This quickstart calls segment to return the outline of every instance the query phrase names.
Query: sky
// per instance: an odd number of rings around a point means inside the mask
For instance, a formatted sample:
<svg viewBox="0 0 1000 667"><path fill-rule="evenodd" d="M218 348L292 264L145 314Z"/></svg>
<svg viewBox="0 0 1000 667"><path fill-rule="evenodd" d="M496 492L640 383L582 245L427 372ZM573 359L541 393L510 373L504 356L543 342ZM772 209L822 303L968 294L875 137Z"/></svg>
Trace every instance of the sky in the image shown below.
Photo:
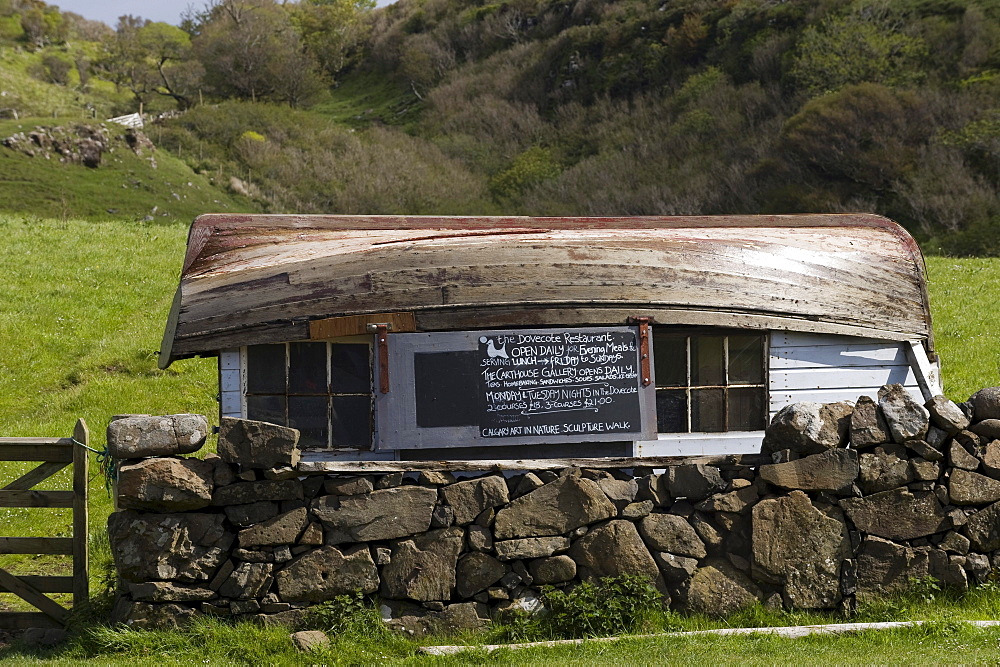
<svg viewBox="0 0 1000 667"><path fill-rule="evenodd" d="M123 15L129 14L158 22L164 22L179 25L181 15L189 5L199 9L205 6L204 0L56 0L48 0L47 4L58 6L63 11L69 11L83 16L88 19L101 21L112 27L116 25L118 18ZM389 4L391 0L378 0L378 6Z"/></svg>

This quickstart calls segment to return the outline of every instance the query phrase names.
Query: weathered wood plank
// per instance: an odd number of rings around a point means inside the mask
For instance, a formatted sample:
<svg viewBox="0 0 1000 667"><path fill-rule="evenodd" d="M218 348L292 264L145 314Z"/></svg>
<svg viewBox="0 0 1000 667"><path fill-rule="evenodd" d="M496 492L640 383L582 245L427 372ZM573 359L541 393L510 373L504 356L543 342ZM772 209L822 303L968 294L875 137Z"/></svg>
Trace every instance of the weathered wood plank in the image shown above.
<svg viewBox="0 0 1000 667"><path fill-rule="evenodd" d="M0 612L0 629L11 630L22 630L30 628L44 628L48 629L65 627L61 624L46 614L38 612Z"/></svg>
<svg viewBox="0 0 1000 667"><path fill-rule="evenodd" d="M0 461L30 461L63 462L69 463L73 461L73 450L69 447L61 445L43 444L8 444L0 448Z"/></svg>
<svg viewBox="0 0 1000 667"><path fill-rule="evenodd" d="M575 459L470 460L464 461L304 461L299 463L298 470L304 473L344 473L445 471L458 472L501 470L555 470L573 467L600 469L647 467L658 468L689 464L702 464L723 467L753 466L771 462L768 458L757 455L726 455L722 456L681 456L629 458Z"/></svg>
<svg viewBox="0 0 1000 667"><path fill-rule="evenodd" d="M929 316L922 260L913 239L891 221L868 215L770 216L703 218L433 218L338 216L239 216L200 218L192 228L175 314L177 324L165 338L165 364L173 358L246 344L240 330L256 329L263 336L280 329L275 342L308 338L302 331L288 332L287 327L311 319L381 312L428 310L446 305L508 307L531 303L557 308L642 301L647 307L674 310L679 324L684 310L714 310L730 315L742 313L792 321L791 329L807 320L867 330L872 338L887 330L909 339L930 339Z"/></svg>
<svg viewBox="0 0 1000 667"><path fill-rule="evenodd" d="M0 568L0 584L8 590L34 606L48 616L60 623L65 623L69 614L68 610L21 579Z"/></svg>
<svg viewBox="0 0 1000 667"><path fill-rule="evenodd" d="M787 347L777 347L772 345L770 352L769 367L773 370L779 369L866 366L882 366L907 365L907 358L902 346L897 343L888 343L884 341L876 344L822 345Z"/></svg>
<svg viewBox="0 0 1000 667"><path fill-rule="evenodd" d="M408 332L413 332L417 329L413 312L404 312L402 313L379 313L363 315L356 315L309 321L309 335L311 339L320 340L372 333L367 330L367 324L387 323L391 325L391 332L395 333Z"/></svg>
<svg viewBox="0 0 1000 667"><path fill-rule="evenodd" d="M73 588L74 580L72 576L30 575L15 575L19 579L28 585L42 593L73 593ZM7 589L0 582L0 592L14 592Z"/></svg>
<svg viewBox="0 0 1000 667"><path fill-rule="evenodd" d="M885 366L861 366L830 368L808 368L772 369L770 373L770 387L772 392L779 391L804 389L829 390L862 387L882 386L886 384L900 383L909 386L917 386L917 381L912 368L906 365Z"/></svg>
<svg viewBox="0 0 1000 667"><path fill-rule="evenodd" d="M33 490L0 490L0 507L33 508L69 508L74 506L74 491Z"/></svg>
<svg viewBox="0 0 1000 667"><path fill-rule="evenodd" d="M89 451L81 446L75 446L74 450L73 503L73 531L72 544L74 585L73 594L74 606L79 606L89 600L89 526L88 491ZM81 417L75 425L73 438L79 443L90 446L89 430L85 421Z"/></svg>
<svg viewBox="0 0 1000 667"><path fill-rule="evenodd" d="M70 464L63 462L55 463L53 462L42 463L4 487L3 490L27 490L65 468Z"/></svg>
<svg viewBox="0 0 1000 667"><path fill-rule="evenodd" d="M43 445L71 447L73 443L70 438L29 437L2 437L0 440L0 447L13 446L36 445ZM3 450L0 450L0 454L3 454Z"/></svg>
<svg viewBox="0 0 1000 667"><path fill-rule="evenodd" d="M0 537L0 554L40 554L63 555L73 555L73 538L53 537Z"/></svg>

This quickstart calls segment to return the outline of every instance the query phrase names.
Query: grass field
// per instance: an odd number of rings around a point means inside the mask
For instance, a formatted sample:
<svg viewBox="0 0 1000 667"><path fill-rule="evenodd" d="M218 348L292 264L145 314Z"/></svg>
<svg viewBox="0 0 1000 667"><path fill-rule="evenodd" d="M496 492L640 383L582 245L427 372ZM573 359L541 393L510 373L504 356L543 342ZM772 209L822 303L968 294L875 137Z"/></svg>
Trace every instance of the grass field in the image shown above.
<svg viewBox="0 0 1000 667"><path fill-rule="evenodd" d="M126 412L217 414L215 373L213 360L184 360L165 371L157 370L156 355L183 256L187 225L122 221L57 220L0 215L0 238L5 239L0 261L0 436L69 435L79 416L89 423L96 448L104 448L104 429L112 415ZM931 662L995 662L1000 633L955 626L956 619L998 618L1000 593L986 591L943 605L938 602L869 609L870 620L928 618L938 621L932 628L838 638L780 640L771 638L659 639L493 655L473 654L446 660L417 659L413 642L368 631L345 635L333 651L307 658L296 654L284 632L208 621L185 633L138 633L93 627L53 654L24 653L19 647L0 649L0 661L54 660L54 664L74 664L87 657L104 664L147 664L152 659L164 664L200 662L247 664L377 663L387 659L469 664L598 663L650 664L668 662L679 664L746 662L750 664L784 662L856 664ZM1000 384L1000 260L934 258L927 260L937 343L943 361L945 392L960 402L980 387ZM69 517L65 510L0 510L0 522L6 535L55 535L68 533ZM102 545L103 523L112 506L95 466L91 481L94 591L108 554ZM796 624L829 617L761 614L728 620L731 624L760 623ZM0 565L18 571L55 572L61 565L55 556L21 561L3 560ZM694 618L683 621L685 629L721 626L717 622ZM6 477L27 467L10 464L0 472ZM0 605L15 605L10 595L0 595Z"/></svg>

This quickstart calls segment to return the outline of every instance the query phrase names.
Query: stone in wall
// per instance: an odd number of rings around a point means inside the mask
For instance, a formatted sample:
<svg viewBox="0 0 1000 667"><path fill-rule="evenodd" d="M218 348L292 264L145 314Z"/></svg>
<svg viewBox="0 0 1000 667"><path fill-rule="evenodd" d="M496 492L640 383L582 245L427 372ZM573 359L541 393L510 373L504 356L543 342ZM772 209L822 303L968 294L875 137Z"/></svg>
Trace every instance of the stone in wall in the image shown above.
<svg viewBox="0 0 1000 667"><path fill-rule="evenodd" d="M379 581L378 571L367 547L359 545L341 550L333 546L325 546L307 551L277 572L275 578L280 598L287 602L320 602L332 599L337 596L356 592L373 593L378 589Z"/></svg>
<svg viewBox="0 0 1000 667"><path fill-rule="evenodd" d="M923 439L927 432L929 425L929 412L924 406L916 402L907 390L900 384L891 384L883 387L878 391L879 407L884 417L894 442L902 444L910 440L916 440Z"/></svg>
<svg viewBox="0 0 1000 667"><path fill-rule="evenodd" d="M224 462L239 464L245 468L260 469L297 465L300 455L298 444L300 432L296 429L265 422L227 417L222 417L220 423L218 454Z"/></svg>
<svg viewBox="0 0 1000 667"><path fill-rule="evenodd" d="M842 561L850 557L850 552L847 527L843 520L832 517L815 508L803 491L793 491L787 496L762 501L754 507L752 517L753 566L763 570L775 583L782 584L787 605L796 608L819 609L834 607L840 600L840 566Z"/></svg>
<svg viewBox="0 0 1000 667"><path fill-rule="evenodd" d="M751 606L762 600L763 595L759 587L752 582L748 576L734 567L729 561L719 558L714 558L698 569L691 579L686 592L688 608L692 611L714 616L723 616Z"/></svg>
<svg viewBox="0 0 1000 667"><path fill-rule="evenodd" d="M195 452L203 446L208 434L208 424L206 416L194 414L177 414L164 416L132 415L113 420L107 428L107 450L109 455L120 460L159 456L170 456Z"/></svg>
<svg viewBox="0 0 1000 667"><path fill-rule="evenodd" d="M459 482L444 487L442 491L445 500L455 513L455 524L462 526L472 523L484 510L505 505L509 502L507 483L502 476L491 475L482 478Z"/></svg>
<svg viewBox="0 0 1000 667"><path fill-rule="evenodd" d="M537 537L561 535L579 527L614 517L619 512L595 482L580 477L579 471L572 471L528 494L516 499L497 513L494 530L496 538L501 540L525 537Z"/></svg>
<svg viewBox="0 0 1000 667"><path fill-rule="evenodd" d="M911 492L905 486L860 498L845 498L839 502L847 516L861 532L892 540L907 540L926 536L946 530L952 526L940 502L932 492Z"/></svg>
<svg viewBox="0 0 1000 667"><path fill-rule="evenodd" d="M596 527L574 543L568 554L574 561L582 579L596 579L607 577L626 575L645 577L655 584L659 590L666 592L665 582L656 564L633 523L626 520L613 520Z"/></svg>
<svg viewBox="0 0 1000 667"><path fill-rule="evenodd" d="M456 583L456 566L463 542L465 532L460 528L454 527L430 532L411 539L400 540L393 544L390 562L383 568L381 594L385 599L410 599L418 601L440 601L449 600Z"/></svg>
<svg viewBox="0 0 1000 667"><path fill-rule="evenodd" d="M142 582L158 580L173 580L185 582L206 581L211 578L214 571L228 556L228 551L235 537L223 527L224 516L220 514L190 513L178 514L142 513L131 510L111 513L108 520L108 532L117 571L122 578L130 582Z"/></svg>
<svg viewBox="0 0 1000 667"><path fill-rule="evenodd" d="M856 451L836 448L795 460L778 464L761 465L759 473L761 478L771 484L786 489L836 492L846 488L850 488L857 478L859 473L858 455Z"/></svg>
<svg viewBox="0 0 1000 667"><path fill-rule="evenodd" d="M797 402L782 408L774 417L766 429L763 445L763 452L769 453L787 449L801 455L816 454L828 449L842 446L846 441L850 429L853 404L845 402L825 404L810 402Z"/></svg>
<svg viewBox="0 0 1000 667"><path fill-rule="evenodd" d="M164 458L152 458L134 462L124 462L119 466L116 490L116 503L119 508L167 512L186 511L204 508L211 504L212 499L214 468L212 464L198 459Z"/></svg>
<svg viewBox="0 0 1000 667"><path fill-rule="evenodd" d="M324 526L327 544L335 544L369 541L388 540L425 532L429 529L438 493L433 489L416 486L403 486L389 489L376 490L368 494L349 496L324 496L312 501L311 512Z"/></svg>

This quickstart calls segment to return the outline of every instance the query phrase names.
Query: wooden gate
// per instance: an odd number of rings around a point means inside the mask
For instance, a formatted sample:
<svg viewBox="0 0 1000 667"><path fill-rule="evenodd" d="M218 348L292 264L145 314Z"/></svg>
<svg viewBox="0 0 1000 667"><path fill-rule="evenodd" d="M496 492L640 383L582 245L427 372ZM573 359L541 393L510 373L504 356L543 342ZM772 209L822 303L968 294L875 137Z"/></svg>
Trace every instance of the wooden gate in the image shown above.
<svg viewBox="0 0 1000 667"><path fill-rule="evenodd" d="M73 556L73 576L15 576L0 566L0 592L13 593L33 605L40 612L0 612L0 629L18 629L32 627L64 627L70 611L45 594L52 593L72 593L75 608L88 600L89 594L88 541L88 458L89 434L85 422L81 419L77 422L72 438L0 438L0 461L39 461L40 465L0 488L0 508L73 508L73 537L34 537L0 536L0 554L55 554ZM72 490L32 490L34 486L71 464L73 468Z"/></svg>

